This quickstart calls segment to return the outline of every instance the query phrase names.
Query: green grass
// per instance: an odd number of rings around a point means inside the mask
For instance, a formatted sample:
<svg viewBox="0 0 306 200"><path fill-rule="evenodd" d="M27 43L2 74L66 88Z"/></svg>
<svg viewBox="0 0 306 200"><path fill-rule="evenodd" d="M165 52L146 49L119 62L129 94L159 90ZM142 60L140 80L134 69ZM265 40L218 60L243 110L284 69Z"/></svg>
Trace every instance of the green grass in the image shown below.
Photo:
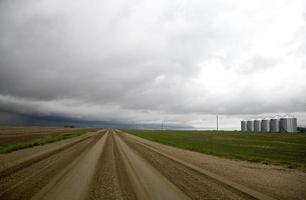
<svg viewBox="0 0 306 200"><path fill-rule="evenodd" d="M244 160L255 162L261 162L267 164L278 164L286 166L290 168L301 168L306 171L306 133L247 133L224 131L217 132L211 131L182 131L134 130L122 130L126 132L149 140L176 147L203 153L223 157Z"/></svg>
<svg viewBox="0 0 306 200"><path fill-rule="evenodd" d="M19 143L7 145L8 146L1 146L0 149L0 154L8 153L19 150L32 147L46 144L75 137L93 130L90 129L79 129L75 130L67 131L67 133L65 133L58 135L47 137L48 138L37 139L31 140L33 141Z"/></svg>

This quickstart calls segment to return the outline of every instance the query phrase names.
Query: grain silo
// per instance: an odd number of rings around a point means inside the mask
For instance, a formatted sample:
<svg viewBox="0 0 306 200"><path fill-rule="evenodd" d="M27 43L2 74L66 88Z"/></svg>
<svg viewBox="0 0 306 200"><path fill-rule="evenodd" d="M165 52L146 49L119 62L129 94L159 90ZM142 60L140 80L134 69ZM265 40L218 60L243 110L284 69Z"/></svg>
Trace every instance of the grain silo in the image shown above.
<svg viewBox="0 0 306 200"><path fill-rule="evenodd" d="M284 117L280 119L279 126L280 132L297 132L297 119L292 117Z"/></svg>
<svg viewBox="0 0 306 200"><path fill-rule="evenodd" d="M241 123L241 131L243 131L243 132L247 131L247 121L246 120L242 120Z"/></svg>
<svg viewBox="0 0 306 200"><path fill-rule="evenodd" d="M248 120L247 123L247 131L252 132L254 131L254 121L252 120Z"/></svg>
<svg viewBox="0 0 306 200"><path fill-rule="evenodd" d="M262 120L261 123L261 132L269 132L270 130L270 119L266 118Z"/></svg>
<svg viewBox="0 0 306 200"><path fill-rule="evenodd" d="M270 119L270 132L279 132L279 118L277 117L275 118Z"/></svg>
<svg viewBox="0 0 306 200"><path fill-rule="evenodd" d="M256 132L260 132L261 130L261 119L257 119L255 120L254 121L254 131Z"/></svg>

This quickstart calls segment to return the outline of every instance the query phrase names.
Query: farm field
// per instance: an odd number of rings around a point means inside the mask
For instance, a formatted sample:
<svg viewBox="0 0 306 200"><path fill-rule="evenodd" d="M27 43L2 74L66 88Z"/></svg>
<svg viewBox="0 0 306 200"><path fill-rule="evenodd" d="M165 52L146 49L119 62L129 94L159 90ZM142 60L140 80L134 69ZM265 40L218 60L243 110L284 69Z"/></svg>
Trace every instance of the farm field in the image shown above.
<svg viewBox="0 0 306 200"><path fill-rule="evenodd" d="M305 199L306 195L306 173L300 170L282 167L221 158L165 145L141 138L117 129L101 129L94 132L88 132L75 137L35 147L0 155L0 199L10 200L15 199L55 199L59 200L106 199L136 199L140 200L147 199L157 200L172 199L254 199L270 200L275 199Z"/></svg>
<svg viewBox="0 0 306 200"><path fill-rule="evenodd" d="M125 130L125 132L153 141L172 146L199 152L212 155L221 156L227 158L231 158L245 160L255 162L260 162L268 164L280 164L292 168L298 167L306 171L306 134L302 133L247 133L223 131L218 132L212 131L176 131L164 130L160 131L156 130Z"/></svg>
<svg viewBox="0 0 306 200"><path fill-rule="evenodd" d="M11 126L0 126L0 153L6 153L21 149L49 143L69 138L74 137L87 132L97 130L93 129L61 128L37 127L33 127Z"/></svg>

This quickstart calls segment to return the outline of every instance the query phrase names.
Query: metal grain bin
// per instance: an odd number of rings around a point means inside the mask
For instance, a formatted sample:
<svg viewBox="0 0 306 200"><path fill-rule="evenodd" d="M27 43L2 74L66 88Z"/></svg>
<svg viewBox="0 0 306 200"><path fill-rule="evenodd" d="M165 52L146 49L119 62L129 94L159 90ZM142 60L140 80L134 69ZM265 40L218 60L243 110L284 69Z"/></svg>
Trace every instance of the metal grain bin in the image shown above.
<svg viewBox="0 0 306 200"><path fill-rule="evenodd" d="M261 122L261 132L269 132L270 130L270 119L266 118L267 119L263 119Z"/></svg>
<svg viewBox="0 0 306 200"><path fill-rule="evenodd" d="M254 121L252 120L248 120L247 123L247 131L252 132L254 131Z"/></svg>
<svg viewBox="0 0 306 200"><path fill-rule="evenodd" d="M290 119L291 123L291 127L292 127L291 131L293 132L297 132L297 118L290 118L291 120Z"/></svg>
<svg viewBox="0 0 306 200"><path fill-rule="evenodd" d="M243 131L243 132L247 131L247 121L246 120L242 120L241 123L241 131Z"/></svg>
<svg viewBox="0 0 306 200"><path fill-rule="evenodd" d="M279 118L272 118L274 119L270 119L270 132L279 132Z"/></svg>
<svg viewBox="0 0 306 200"><path fill-rule="evenodd" d="M292 117L284 117L286 118L281 118L279 124L280 133L281 132L297 132L297 119Z"/></svg>
<svg viewBox="0 0 306 200"><path fill-rule="evenodd" d="M258 120L254 120L254 131L256 132L260 132L261 130L261 119L256 119Z"/></svg>

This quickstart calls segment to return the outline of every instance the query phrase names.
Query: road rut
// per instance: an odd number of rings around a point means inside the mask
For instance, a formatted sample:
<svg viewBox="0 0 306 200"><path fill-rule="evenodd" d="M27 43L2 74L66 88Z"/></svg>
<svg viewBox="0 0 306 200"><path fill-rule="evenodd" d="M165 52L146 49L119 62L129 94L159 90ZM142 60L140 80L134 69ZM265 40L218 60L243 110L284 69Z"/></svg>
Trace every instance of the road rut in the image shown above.
<svg viewBox="0 0 306 200"><path fill-rule="evenodd" d="M10 164L5 163L7 167L0 168L0 199L43 199L47 200L56 199L86 200L109 199L126 199L130 200L137 199L183 199L269 199L273 199L272 197L241 185L221 178L218 175L212 176L189 164L162 152L157 149L145 144L131 136L120 131L112 129L108 129L92 133L64 145L52 145L52 149L48 151L24 158L21 161Z"/></svg>

